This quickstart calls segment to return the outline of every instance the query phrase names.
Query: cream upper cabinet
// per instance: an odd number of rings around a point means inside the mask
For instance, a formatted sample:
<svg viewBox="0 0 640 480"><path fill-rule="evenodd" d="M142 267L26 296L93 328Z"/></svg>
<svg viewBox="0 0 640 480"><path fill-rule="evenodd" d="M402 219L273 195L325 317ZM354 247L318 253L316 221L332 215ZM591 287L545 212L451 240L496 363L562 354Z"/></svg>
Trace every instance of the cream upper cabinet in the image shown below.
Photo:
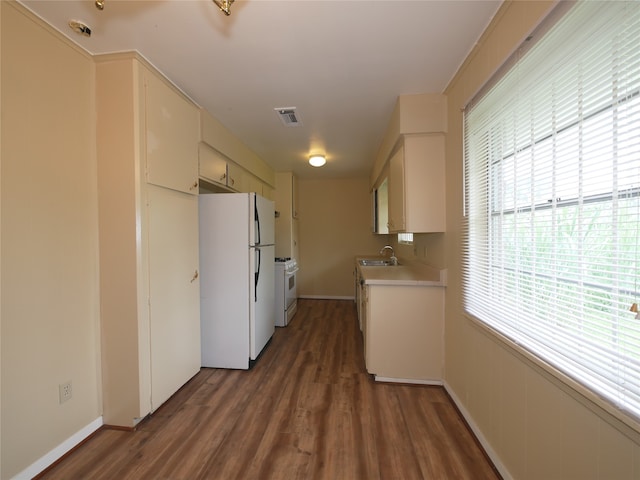
<svg viewBox="0 0 640 480"><path fill-rule="evenodd" d="M199 109L174 88L170 87L163 78L148 70L144 70L144 100L147 178L149 183L192 194L198 194L198 146L200 126L199 121Z"/></svg>
<svg viewBox="0 0 640 480"><path fill-rule="evenodd" d="M198 148L199 160L199 177L209 182L225 186L227 185L227 159L221 154L211 147L204 143L200 143Z"/></svg>
<svg viewBox="0 0 640 480"><path fill-rule="evenodd" d="M420 94L398 96L395 108L377 154L371 174L371 186L375 188L388 175L388 221L390 233L406 232L417 233L444 232L446 227L445 194L445 137L447 130L447 98L441 94Z"/></svg>
<svg viewBox="0 0 640 480"><path fill-rule="evenodd" d="M202 192L255 192L273 201L273 191L275 180L273 169L235 137L231 132L206 110L200 109L201 142L200 159L200 177L203 181ZM209 149L209 153L203 152L202 147ZM211 152L214 152L215 158L211 158Z"/></svg>
<svg viewBox="0 0 640 480"><path fill-rule="evenodd" d="M399 147L389 161L389 232L411 232L415 233L444 232L446 225L445 194L445 141L444 134L419 134L403 135Z"/></svg>
<svg viewBox="0 0 640 480"><path fill-rule="evenodd" d="M248 179L248 174L244 170L244 169L233 162L227 162L227 186L233 190L239 192L249 192Z"/></svg>
<svg viewBox="0 0 640 480"><path fill-rule="evenodd" d="M389 234L389 212L388 189L388 172L386 175L372 191L372 231L377 234ZM402 187L402 193L404 190Z"/></svg>
<svg viewBox="0 0 640 480"><path fill-rule="evenodd" d="M404 148L401 146L392 157L389 162L388 193L388 232L394 232L405 231L405 195Z"/></svg>
<svg viewBox="0 0 640 480"><path fill-rule="evenodd" d="M259 194L262 194L262 182L240 166L204 142L201 142L198 149L199 163L199 177L206 182L210 183L215 187L221 187L220 191L250 192L254 191Z"/></svg>
<svg viewBox="0 0 640 480"><path fill-rule="evenodd" d="M195 129L195 136L181 130L177 147L171 143L147 141L149 105L149 84L169 97L171 88L158 78L150 65L135 53L96 56L97 163L100 249L100 282L103 415L105 424L131 427L151 412L200 370L199 308L197 195L190 186L197 180L198 127L191 117L187 122ZM174 99L159 103L174 106L166 109L167 116L176 114ZM179 110L193 111L181 103L186 100L175 90ZM168 171L174 172L179 179L169 179ZM184 158L176 152L188 152ZM152 127L155 136L159 127ZM196 168L194 181L194 154Z"/></svg>

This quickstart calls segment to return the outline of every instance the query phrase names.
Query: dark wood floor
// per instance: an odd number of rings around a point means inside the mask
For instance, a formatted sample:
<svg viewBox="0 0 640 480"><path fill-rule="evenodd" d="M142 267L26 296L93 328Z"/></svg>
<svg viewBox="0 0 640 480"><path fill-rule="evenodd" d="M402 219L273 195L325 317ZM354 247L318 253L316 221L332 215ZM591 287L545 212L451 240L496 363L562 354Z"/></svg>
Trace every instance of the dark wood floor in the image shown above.
<svg viewBox="0 0 640 480"><path fill-rule="evenodd" d="M278 328L271 342L251 371L204 369L134 432L104 429L40 478L47 479L172 479L287 479L367 479L499 479L442 388L435 387L376 384L364 369L362 344L353 301L300 300L298 314L287 328Z"/></svg>

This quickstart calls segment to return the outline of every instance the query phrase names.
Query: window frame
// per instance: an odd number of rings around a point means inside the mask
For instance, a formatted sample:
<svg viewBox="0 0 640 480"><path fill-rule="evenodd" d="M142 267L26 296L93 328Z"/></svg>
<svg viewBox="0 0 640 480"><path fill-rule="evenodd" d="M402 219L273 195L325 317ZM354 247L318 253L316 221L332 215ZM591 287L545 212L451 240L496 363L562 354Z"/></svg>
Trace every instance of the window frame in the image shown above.
<svg viewBox="0 0 640 480"><path fill-rule="evenodd" d="M554 355L540 354L540 348L529 344L521 339L518 333L502 327L468 312L465 305L464 314L484 330L501 339L519 353L566 385L570 386L572 392L576 391L601 407L608 413L640 433L640 415L636 412L632 413L609 399L604 399L600 393L578 381L562 367L558 367L554 360ZM614 191L598 192L580 197L553 197L545 201L526 205L519 205L515 197L511 210L495 209L495 196L497 192L492 191L490 177L496 174L497 164L503 167L503 162L511 155L516 155L514 151L492 162L489 154L486 169L486 185L490 187L487 192L486 206L488 210L483 228L487 239L491 238L490 232L494 218L504 219L505 214L514 216L518 213L527 213L527 211L543 212L547 209L558 209L567 211L579 204L601 204L614 201ZM464 147L463 176L463 218L467 222L474 207L470 203L470 198L467 184L469 175L467 161L468 150L466 124L466 113L476 105L500 80L536 43L530 40L543 37L570 8L565 4L555 9L532 36L528 37L523 47L511 58L506 63L470 103L465 110L465 120L463 128ZM469 260L470 227L466 224L464 232L463 253L463 278L462 287L463 298L466 298L467 282L464 277L473 274L465 270L473 270ZM640 198L640 185L622 192L622 198ZM622 101L638 101L639 91L637 91ZM591 114L595 118L607 108L614 108L612 104ZM537 139L535 144L549 140L550 136ZM565 130L569 130L577 125L577 122L566 126ZM533 148L533 144L519 148L520 153L524 148ZM488 247L487 255L491 256L492 247ZM602 284L599 288L611 288ZM621 198L621 193L617 191L617 197ZM633 293L637 295L637 287Z"/></svg>

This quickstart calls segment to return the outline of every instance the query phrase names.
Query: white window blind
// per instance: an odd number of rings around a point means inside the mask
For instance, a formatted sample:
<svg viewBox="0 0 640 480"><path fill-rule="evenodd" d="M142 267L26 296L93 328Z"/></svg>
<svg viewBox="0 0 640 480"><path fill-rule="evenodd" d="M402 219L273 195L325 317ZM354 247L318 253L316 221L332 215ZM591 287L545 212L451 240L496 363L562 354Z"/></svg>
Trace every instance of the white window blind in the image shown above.
<svg viewBox="0 0 640 480"><path fill-rule="evenodd" d="M397 235L398 239L398 243L403 244L413 244L413 233L400 233Z"/></svg>
<svg viewBox="0 0 640 480"><path fill-rule="evenodd" d="M578 2L504 74L500 80L465 111L465 239L463 257L464 310L636 419L640 419L640 319L629 309L640 300L640 2Z"/></svg>

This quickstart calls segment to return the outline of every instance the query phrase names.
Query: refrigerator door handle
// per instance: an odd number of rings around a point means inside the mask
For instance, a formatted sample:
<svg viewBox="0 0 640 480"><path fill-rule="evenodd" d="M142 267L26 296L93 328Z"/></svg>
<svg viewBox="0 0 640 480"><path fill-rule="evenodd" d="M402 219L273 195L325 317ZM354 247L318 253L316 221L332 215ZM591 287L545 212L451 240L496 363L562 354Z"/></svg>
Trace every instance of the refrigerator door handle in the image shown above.
<svg viewBox="0 0 640 480"><path fill-rule="evenodd" d="M254 302L258 303L257 302L257 297L259 278L260 274L261 256L261 252L260 248L255 248L256 260L256 264L254 276L255 277L254 292Z"/></svg>
<svg viewBox="0 0 640 480"><path fill-rule="evenodd" d="M257 245L261 244L261 243L260 220L258 210L257 202L257 198L255 199L254 208L254 221L255 221L257 237L256 244Z"/></svg>

